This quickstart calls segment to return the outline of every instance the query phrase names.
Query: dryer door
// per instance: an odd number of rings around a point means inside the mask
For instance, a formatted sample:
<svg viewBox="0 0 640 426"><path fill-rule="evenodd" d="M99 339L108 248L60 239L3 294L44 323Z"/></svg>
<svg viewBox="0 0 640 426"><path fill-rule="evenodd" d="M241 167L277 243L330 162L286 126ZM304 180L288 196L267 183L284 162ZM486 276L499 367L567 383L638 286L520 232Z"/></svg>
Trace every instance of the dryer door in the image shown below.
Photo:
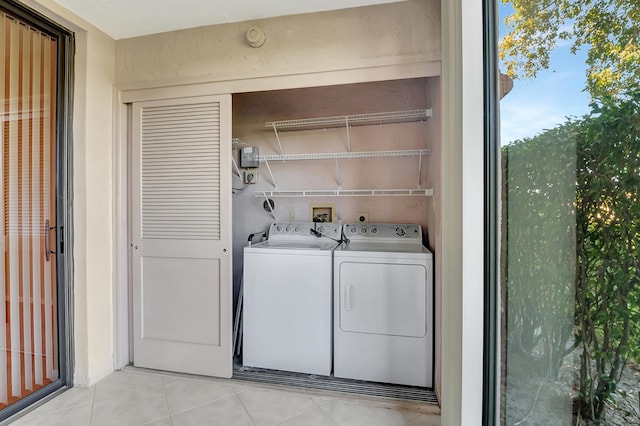
<svg viewBox="0 0 640 426"><path fill-rule="evenodd" d="M427 330L427 291L426 287L427 271L423 264L396 264L353 262L344 262L339 265L340 315L339 322L341 331L349 332L411 337L424 337Z"/></svg>

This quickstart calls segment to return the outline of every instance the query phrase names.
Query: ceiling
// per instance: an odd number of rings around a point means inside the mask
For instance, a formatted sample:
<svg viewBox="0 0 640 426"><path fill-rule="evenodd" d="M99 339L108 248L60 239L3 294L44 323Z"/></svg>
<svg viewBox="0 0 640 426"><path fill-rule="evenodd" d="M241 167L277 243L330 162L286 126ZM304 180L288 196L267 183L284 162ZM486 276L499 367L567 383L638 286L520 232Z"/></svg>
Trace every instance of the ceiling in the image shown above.
<svg viewBox="0 0 640 426"><path fill-rule="evenodd" d="M127 38L188 28L210 25L244 21L271 17L340 9L394 2L403 0L178 0L54 0L58 3L94 25L115 39Z"/></svg>

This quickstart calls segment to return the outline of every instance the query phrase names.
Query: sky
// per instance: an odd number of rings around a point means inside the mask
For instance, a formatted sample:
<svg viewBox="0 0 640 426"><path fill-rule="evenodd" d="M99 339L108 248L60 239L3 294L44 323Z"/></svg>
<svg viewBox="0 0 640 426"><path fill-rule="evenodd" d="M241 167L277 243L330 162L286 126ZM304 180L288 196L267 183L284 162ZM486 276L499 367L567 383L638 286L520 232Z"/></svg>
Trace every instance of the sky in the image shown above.
<svg viewBox="0 0 640 426"><path fill-rule="evenodd" d="M575 55L570 53L570 44L566 42L555 49L551 56L550 69L545 71L539 72L536 78L531 80L515 80L513 90L500 101L501 128L501 144L505 145L515 140L534 136L546 129L550 129L565 122L567 117L581 117L589 112L589 96L583 90L585 86L586 51L580 51ZM499 37L502 38L507 33L504 24L504 18L513 12L511 5L499 4L500 18ZM501 72L507 68L501 65Z"/></svg>

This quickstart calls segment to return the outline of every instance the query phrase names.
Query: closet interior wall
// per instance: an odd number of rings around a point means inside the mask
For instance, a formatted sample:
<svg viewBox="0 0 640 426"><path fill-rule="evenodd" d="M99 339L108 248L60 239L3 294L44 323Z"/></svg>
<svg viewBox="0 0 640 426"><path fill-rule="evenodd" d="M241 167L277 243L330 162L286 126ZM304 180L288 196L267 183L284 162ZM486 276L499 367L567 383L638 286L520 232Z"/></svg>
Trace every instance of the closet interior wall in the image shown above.
<svg viewBox="0 0 640 426"><path fill-rule="evenodd" d="M341 181L342 189L401 188L434 188L435 196L369 197L321 197L273 198L275 205L274 212L278 221L311 221L311 204L335 204L336 220L355 222L357 213L368 213L369 222L419 223L428 232L429 246L434 250L438 234L436 230L438 221L434 201L437 197L439 165L438 156L427 155L422 157L422 166L420 171L418 157L369 158L339 159L339 173L335 160L278 161L268 163L279 189L336 189ZM233 137L238 138L248 146L258 147L261 155L280 154L280 149L274 131L265 126L266 122L284 120L430 108L439 98L439 77L430 77L321 87L237 94L233 94ZM393 150L430 149L435 153L439 152L440 136L439 123L432 118L420 122L354 127L350 129L348 142L346 128L279 133L282 150L284 154L340 152L348 151L350 143L352 152ZM264 197L256 196L256 192L274 190L274 182L265 164L261 162L258 171L258 184L245 185L241 177L234 175L233 218L234 266L234 294L237 294L242 274L242 254L249 234L266 230L276 218L263 208ZM239 152L234 150L235 160L239 163Z"/></svg>

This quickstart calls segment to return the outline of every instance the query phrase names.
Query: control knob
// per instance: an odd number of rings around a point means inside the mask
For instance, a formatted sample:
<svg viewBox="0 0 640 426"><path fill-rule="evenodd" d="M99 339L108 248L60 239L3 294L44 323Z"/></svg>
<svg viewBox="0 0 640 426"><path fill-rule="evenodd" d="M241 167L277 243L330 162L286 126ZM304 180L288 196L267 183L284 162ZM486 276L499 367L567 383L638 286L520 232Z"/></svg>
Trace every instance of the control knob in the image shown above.
<svg viewBox="0 0 640 426"><path fill-rule="evenodd" d="M395 231L396 235L400 236L404 236L406 232L404 228L400 227L397 227Z"/></svg>

